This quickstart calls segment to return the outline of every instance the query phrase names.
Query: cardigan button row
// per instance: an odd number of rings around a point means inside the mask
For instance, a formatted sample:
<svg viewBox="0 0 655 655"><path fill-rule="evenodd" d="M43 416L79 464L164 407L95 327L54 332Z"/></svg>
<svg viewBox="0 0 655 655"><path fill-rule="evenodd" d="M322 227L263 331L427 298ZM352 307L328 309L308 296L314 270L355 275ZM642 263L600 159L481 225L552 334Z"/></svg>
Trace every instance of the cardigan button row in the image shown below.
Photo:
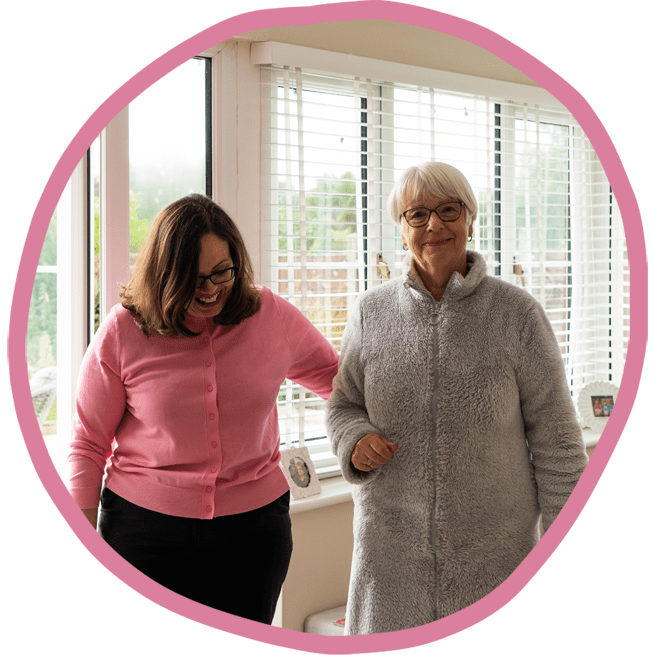
<svg viewBox="0 0 655 655"><path fill-rule="evenodd" d="M205 488L205 492L209 494L213 491L213 487L212 487L208 484ZM207 514L211 514L212 509L212 505L208 505L204 508L207 513ZM213 445L217 442L215 442L211 444Z"/></svg>

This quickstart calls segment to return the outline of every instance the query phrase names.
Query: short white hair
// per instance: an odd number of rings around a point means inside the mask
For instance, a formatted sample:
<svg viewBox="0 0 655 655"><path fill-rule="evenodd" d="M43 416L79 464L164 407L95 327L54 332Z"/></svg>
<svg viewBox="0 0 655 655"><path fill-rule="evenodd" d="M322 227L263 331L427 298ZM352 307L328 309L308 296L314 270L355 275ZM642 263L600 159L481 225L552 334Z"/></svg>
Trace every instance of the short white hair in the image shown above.
<svg viewBox="0 0 655 655"><path fill-rule="evenodd" d="M423 201L428 198L459 199L465 204L469 225L477 219L478 208L476 199L472 189L467 179L457 168L442 162L427 162L418 166L414 166L405 170L394 186L388 199L387 208L389 213L398 226L402 227L401 212L409 208L411 203L415 201Z"/></svg>

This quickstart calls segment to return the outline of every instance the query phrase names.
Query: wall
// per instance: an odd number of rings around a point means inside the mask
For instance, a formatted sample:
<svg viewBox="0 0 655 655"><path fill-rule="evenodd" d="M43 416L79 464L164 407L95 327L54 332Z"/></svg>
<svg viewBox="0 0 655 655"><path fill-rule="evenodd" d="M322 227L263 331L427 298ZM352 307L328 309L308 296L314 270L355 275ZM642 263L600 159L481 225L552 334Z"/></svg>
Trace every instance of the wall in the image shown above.
<svg viewBox="0 0 655 655"><path fill-rule="evenodd" d="M303 632L305 618L311 614L346 604L353 545L352 523L354 506L352 500L308 511L291 514L294 546L289 572L283 588L281 603L282 627Z"/></svg>

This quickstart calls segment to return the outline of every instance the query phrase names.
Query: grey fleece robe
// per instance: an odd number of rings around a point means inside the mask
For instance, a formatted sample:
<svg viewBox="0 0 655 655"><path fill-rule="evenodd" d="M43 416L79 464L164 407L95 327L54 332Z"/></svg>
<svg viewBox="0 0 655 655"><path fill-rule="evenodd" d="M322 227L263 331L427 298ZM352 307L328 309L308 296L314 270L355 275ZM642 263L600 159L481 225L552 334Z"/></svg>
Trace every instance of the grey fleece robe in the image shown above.
<svg viewBox="0 0 655 655"><path fill-rule="evenodd" d="M339 369L328 406L328 434L346 479L354 485L354 547L345 634L378 633L412 628L443 618L479 600L504 581L538 542L540 514L547 530L563 506L585 468L587 457L566 380L560 351L549 322L539 303L523 290L488 275L482 255L469 251L467 277L454 273L440 302L433 299L412 267L410 253L405 260L402 277L387 282L361 295L350 314L343 338ZM369 432L379 433L399 446L392 460L370 472L357 471L349 461L356 443Z"/></svg>

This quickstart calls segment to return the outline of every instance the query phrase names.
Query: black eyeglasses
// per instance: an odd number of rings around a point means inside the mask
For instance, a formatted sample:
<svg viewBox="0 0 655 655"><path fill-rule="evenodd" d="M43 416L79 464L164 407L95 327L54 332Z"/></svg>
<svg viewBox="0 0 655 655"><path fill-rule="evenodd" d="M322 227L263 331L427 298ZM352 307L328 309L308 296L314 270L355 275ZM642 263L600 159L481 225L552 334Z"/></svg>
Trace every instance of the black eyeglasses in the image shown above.
<svg viewBox="0 0 655 655"><path fill-rule="evenodd" d="M200 284L198 284L197 288L201 288L205 286L205 282L208 278L212 283L216 285L228 282L234 278L236 273L236 265L229 268L218 271L208 276L198 275L199 280L201 280Z"/></svg>
<svg viewBox="0 0 655 655"><path fill-rule="evenodd" d="M428 223L432 212L435 212L440 219L445 222L451 222L457 220L461 215L464 203L460 201L443 202L435 208L431 209L424 207L416 207L407 210L401 214L411 227L420 227Z"/></svg>

